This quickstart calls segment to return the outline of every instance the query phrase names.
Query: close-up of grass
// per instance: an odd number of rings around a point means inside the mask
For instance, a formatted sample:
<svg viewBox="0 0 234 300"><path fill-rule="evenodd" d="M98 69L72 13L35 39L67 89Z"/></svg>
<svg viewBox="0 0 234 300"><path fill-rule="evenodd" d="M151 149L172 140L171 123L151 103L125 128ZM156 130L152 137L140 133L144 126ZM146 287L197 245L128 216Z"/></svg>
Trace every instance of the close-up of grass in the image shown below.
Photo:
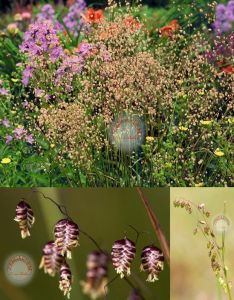
<svg viewBox="0 0 234 300"><path fill-rule="evenodd" d="M233 118L233 0L218 3L211 1L182 1L156 2L154 6L136 3L86 3L82 0L76 0L58 4L36 1L34 5L21 1L16 1L2 8L0 42L0 185L7 187L23 186L80 187L127 187L142 186L146 187L167 186L234 186Z"/></svg>
<svg viewBox="0 0 234 300"><path fill-rule="evenodd" d="M232 288L234 275L233 253L234 249L233 236L234 231L233 226L234 214L233 189L209 188L201 189L195 188L189 189L173 188L171 191L171 255L172 264L171 275L173 279L171 282L171 295L173 300L193 299L198 300L233 300L233 290Z"/></svg>
<svg viewBox="0 0 234 300"><path fill-rule="evenodd" d="M66 259L71 269L73 280L69 299L92 299L83 293L81 282L86 281L87 270L86 261L88 254L94 251L104 250L109 256L114 242L126 238L136 242L136 255L131 265L131 275L120 279L110 261L108 262L106 283L106 287L99 299L134 299L130 295L133 288L139 291L139 299L151 300L160 299L170 300L170 276L168 258L165 253L164 269L158 274L158 280L154 282L147 282L147 272L140 272L141 252L143 248L153 244L164 251L161 245L162 239L155 234L155 228L161 232L167 245L170 237L169 214L169 189L143 189L140 194L136 189L65 189L39 188L35 190L25 189L15 189L1 189L1 211L4 212L1 219L1 231L2 241L0 251L1 262L0 285L0 296L2 300L61 299L66 299L59 287L59 273L52 277L44 273L43 268L39 270L39 265L43 254L42 249L47 242L54 239L53 234L55 224L67 214L79 227L80 232L79 239L79 246L71 249L72 259ZM31 258L34 264L34 276L26 286L18 286L7 279L4 265L9 257L18 253L22 253ZM29 204L32 210L35 220L30 229L30 235L22 240L18 224L13 220L22 215L16 208L17 204L23 200ZM152 218L158 222L157 226L152 226ZM143 204L147 202L147 210Z"/></svg>

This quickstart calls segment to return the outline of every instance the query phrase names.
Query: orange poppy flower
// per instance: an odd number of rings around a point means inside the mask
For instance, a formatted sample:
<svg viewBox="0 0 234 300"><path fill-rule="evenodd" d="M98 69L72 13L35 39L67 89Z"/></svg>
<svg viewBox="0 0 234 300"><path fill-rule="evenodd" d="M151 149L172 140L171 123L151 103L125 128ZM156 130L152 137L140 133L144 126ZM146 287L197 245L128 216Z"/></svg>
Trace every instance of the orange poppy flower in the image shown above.
<svg viewBox="0 0 234 300"><path fill-rule="evenodd" d="M172 37L174 32L180 27L178 22L177 20L173 20L169 22L168 25L165 26L160 29L160 35L164 37Z"/></svg>
<svg viewBox="0 0 234 300"><path fill-rule="evenodd" d="M93 8L89 8L88 10L87 8L86 14L84 16L85 21L92 24L101 22L103 20L104 16L103 11L101 9L95 10Z"/></svg>
<svg viewBox="0 0 234 300"><path fill-rule="evenodd" d="M234 67L230 65L229 66L223 67L222 66L222 71L225 73L229 73L230 74L234 73Z"/></svg>

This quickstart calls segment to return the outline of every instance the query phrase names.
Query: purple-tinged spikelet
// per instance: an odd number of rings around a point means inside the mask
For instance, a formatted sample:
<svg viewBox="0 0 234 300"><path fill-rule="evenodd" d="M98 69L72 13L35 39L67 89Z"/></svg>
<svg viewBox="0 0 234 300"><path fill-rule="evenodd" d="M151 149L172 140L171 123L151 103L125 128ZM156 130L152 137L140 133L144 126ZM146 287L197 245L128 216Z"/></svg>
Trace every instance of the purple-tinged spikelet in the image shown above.
<svg viewBox="0 0 234 300"><path fill-rule="evenodd" d="M105 296L107 291L105 288L108 282L107 276L108 268L108 255L102 252L98 251L93 251L95 252L90 253L87 258L87 266L86 281L81 281L81 285L83 289L83 293L89 296L90 296L90 298L94 300L101 297Z"/></svg>
<svg viewBox="0 0 234 300"><path fill-rule="evenodd" d="M112 253L111 251L112 261L113 265L118 275L119 274L120 274L120 278L124 278L124 276L128 276L131 274L130 267L133 260L135 256L136 250L135 243L130 240L126 238L124 239L115 241L112 247Z"/></svg>
<svg viewBox="0 0 234 300"><path fill-rule="evenodd" d="M130 291L130 296L129 294L128 300L140 300L143 298L140 296L140 292L136 289L132 289L131 293Z"/></svg>
<svg viewBox="0 0 234 300"><path fill-rule="evenodd" d="M16 208L16 215L14 219L15 221L19 223L19 225L21 232L21 237L24 239L29 236L30 236L30 229L35 221L34 215L30 205L23 200L20 202L19 202Z"/></svg>
<svg viewBox="0 0 234 300"><path fill-rule="evenodd" d="M60 254L59 254L56 246L54 242L55 241L51 241L47 243L46 244L42 250L43 254L39 268L44 268L44 272L49 274L50 276L54 276L56 273L60 271L61 266L64 261L64 257Z"/></svg>
<svg viewBox="0 0 234 300"><path fill-rule="evenodd" d="M142 250L141 259L141 270L147 272L148 276L147 281L152 282L158 280L158 276L161 271L163 270L164 264L164 256L161 250L152 244L151 246L147 246Z"/></svg>
<svg viewBox="0 0 234 300"><path fill-rule="evenodd" d="M70 296L72 280L72 274L69 266L65 261L60 268L60 273L59 288L62 292L63 290L64 296L68 297L69 300Z"/></svg>
<svg viewBox="0 0 234 300"><path fill-rule="evenodd" d="M77 224L72 221L68 219L63 219L59 221L58 221L54 228L55 242L56 245L58 250L58 253L62 255L62 256L66 256L67 258L71 258L71 249L76 247L80 244L78 243L79 233L79 228Z"/></svg>

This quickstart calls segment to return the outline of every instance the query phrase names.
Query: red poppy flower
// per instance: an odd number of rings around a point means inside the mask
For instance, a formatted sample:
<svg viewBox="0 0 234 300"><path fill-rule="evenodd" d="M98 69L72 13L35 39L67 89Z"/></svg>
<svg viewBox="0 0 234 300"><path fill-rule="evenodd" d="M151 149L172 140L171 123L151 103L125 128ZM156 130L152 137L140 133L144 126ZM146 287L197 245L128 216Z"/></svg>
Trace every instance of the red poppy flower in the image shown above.
<svg viewBox="0 0 234 300"><path fill-rule="evenodd" d="M169 22L168 25L165 26L160 29L160 35L164 37L172 37L174 32L180 27L178 22L177 20L173 20Z"/></svg>
<svg viewBox="0 0 234 300"><path fill-rule="evenodd" d="M103 11L101 9L97 10L92 9L94 8L89 8L86 12L85 17L84 15L84 19L87 20L85 21L92 24L101 22L103 20L104 16Z"/></svg>
<svg viewBox="0 0 234 300"><path fill-rule="evenodd" d="M230 65L229 66L223 67L222 70L225 74L226 73L230 74L234 73L234 67Z"/></svg>

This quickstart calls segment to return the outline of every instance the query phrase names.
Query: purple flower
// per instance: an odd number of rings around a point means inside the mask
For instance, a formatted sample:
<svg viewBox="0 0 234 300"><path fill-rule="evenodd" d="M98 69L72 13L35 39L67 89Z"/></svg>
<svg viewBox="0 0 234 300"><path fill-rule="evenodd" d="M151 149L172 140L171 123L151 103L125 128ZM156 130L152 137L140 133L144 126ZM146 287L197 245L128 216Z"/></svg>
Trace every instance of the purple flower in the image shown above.
<svg viewBox="0 0 234 300"><path fill-rule="evenodd" d="M32 77L34 68L30 67L32 66L28 66L24 69L23 73L22 80L23 85L26 86L27 86L31 77Z"/></svg>
<svg viewBox="0 0 234 300"><path fill-rule="evenodd" d="M89 54L89 52L93 49L93 45L89 44L91 43L82 42L82 44L81 42L78 48L78 53L85 56L85 55Z"/></svg>
<svg viewBox="0 0 234 300"><path fill-rule="evenodd" d="M33 144L34 143L34 139L32 134L27 135L25 137L25 141L30 144Z"/></svg>
<svg viewBox="0 0 234 300"><path fill-rule="evenodd" d="M7 128L10 127L10 121L9 120L5 118L5 119L2 120L2 125Z"/></svg>
<svg viewBox="0 0 234 300"><path fill-rule="evenodd" d="M27 133L27 131L22 127L18 127L16 128L15 128L13 132L15 137L17 140L21 140Z"/></svg>
<svg viewBox="0 0 234 300"><path fill-rule="evenodd" d="M24 100L23 104L22 102L22 106L25 108L28 108L29 106L29 102L27 100Z"/></svg>
<svg viewBox="0 0 234 300"><path fill-rule="evenodd" d="M234 21L234 1L232 0L231 0L227 3L226 7L224 4L218 4L216 8L216 17L215 21L212 26L213 26L214 31L218 34L221 34L226 32L230 32L232 29Z"/></svg>
<svg viewBox="0 0 234 300"><path fill-rule="evenodd" d="M37 14L36 19L37 22L42 22L46 20L48 20L52 22L56 31L61 31L63 30L63 26L56 20L55 11L52 5L48 4L46 4L41 8L40 13Z"/></svg>
<svg viewBox="0 0 234 300"><path fill-rule="evenodd" d="M70 7L67 15L63 18L64 23L70 32L73 33L74 36L77 36L78 33L81 28L82 22L81 14L84 10L86 8L86 4L84 0L76 0L76 2Z"/></svg>
<svg viewBox="0 0 234 300"><path fill-rule="evenodd" d="M11 142L13 139L14 138L10 135L6 135L6 138L5 143L7 144L11 143Z"/></svg>
<svg viewBox="0 0 234 300"><path fill-rule="evenodd" d="M58 37L55 29L51 21L46 20L42 22L37 22L30 25L29 29L24 35L24 40L20 47L21 52L26 53L32 61L37 58L37 56L49 55L51 62L55 62L57 60L63 55L63 51Z"/></svg>
<svg viewBox="0 0 234 300"><path fill-rule="evenodd" d="M0 88L0 95L5 96L7 96L9 94L8 90L7 90L4 88Z"/></svg>

